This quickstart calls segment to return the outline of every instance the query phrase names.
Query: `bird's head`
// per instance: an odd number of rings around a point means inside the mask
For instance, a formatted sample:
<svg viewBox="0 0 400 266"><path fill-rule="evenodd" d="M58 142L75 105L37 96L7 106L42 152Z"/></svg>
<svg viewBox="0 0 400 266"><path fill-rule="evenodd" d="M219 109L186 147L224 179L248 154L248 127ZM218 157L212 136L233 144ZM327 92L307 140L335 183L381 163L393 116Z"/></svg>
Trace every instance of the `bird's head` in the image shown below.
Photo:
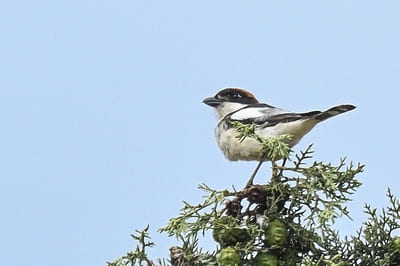
<svg viewBox="0 0 400 266"><path fill-rule="evenodd" d="M249 92L243 89L237 88L227 88L220 91L213 97L204 98L203 103L204 103L215 108L219 120L229 113L233 112L250 104L255 104L259 103L257 99Z"/></svg>

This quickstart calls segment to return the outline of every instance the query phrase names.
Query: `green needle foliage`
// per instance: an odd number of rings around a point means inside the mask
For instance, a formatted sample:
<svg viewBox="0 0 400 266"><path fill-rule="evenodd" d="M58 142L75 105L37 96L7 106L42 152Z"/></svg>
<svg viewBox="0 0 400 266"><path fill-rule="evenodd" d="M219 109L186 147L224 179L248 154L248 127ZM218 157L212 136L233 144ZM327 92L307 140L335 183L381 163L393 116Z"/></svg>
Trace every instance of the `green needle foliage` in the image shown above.
<svg viewBox="0 0 400 266"><path fill-rule="evenodd" d="M275 161L282 158L289 158L290 148L286 142L292 139L292 136L288 134L284 134L273 138L264 138L260 136L255 133L256 125L252 124L250 125L242 123L238 121L233 121L232 124L239 133L237 137L241 143L247 138L252 138L260 142L263 153L274 162Z"/></svg>
<svg viewBox="0 0 400 266"><path fill-rule="evenodd" d="M146 249L147 247L151 247L155 244L153 242L149 241L150 238L148 232L149 226L145 226L147 227L140 231L136 229L136 234L131 234L132 238L139 242L139 243L134 251L129 252L125 255L119 258L113 262L112 263L108 263L109 266L116 266L139 265L143 265L143 263L146 263L146 265L154 265L152 261L147 257Z"/></svg>
<svg viewBox="0 0 400 266"><path fill-rule="evenodd" d="M170 248L170 259L158 259L156 263L149 259L146 250L154 245L149 239L148 227L132 236L138 243L137 248L113 262L109 262L108 266L143 265L201 266L212 265L286 265L348 266L355 265L400 265L400 201L388 190L387 196L391 204L379 213L369 205L365 205L366 220L354 236L341 237L332 227L336 220L343 216L351 219L346 206L352 195L362 185L355 177L363 171L364 166L340 159L338 163L311 162L313 152L311 144L306 150L294 155L286 143L292 137L288 135L265 139L255 134L256 125L235 124L239 140L243 141L247 138L253 138L260 142L262 151L270 158L286 158L287 163L279 165L274 159L271 164L272 177L264 183L252 186L241 190L231 189L217 191L202 183L197 187L205 193L204 198L198 205L185 202L178 215L172 219L159 231L177 239L182 244ZM206 232L211 232L213 238L219 247L212 251L203 251L199 244L199 239L206 237Z"/></svg>

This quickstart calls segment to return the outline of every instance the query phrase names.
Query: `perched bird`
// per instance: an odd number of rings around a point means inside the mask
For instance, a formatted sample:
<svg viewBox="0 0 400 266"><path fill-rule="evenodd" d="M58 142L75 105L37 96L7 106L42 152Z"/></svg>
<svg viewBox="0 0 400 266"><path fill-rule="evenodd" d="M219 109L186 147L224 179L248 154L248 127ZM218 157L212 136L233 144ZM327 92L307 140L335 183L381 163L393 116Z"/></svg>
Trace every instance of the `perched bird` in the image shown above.
<svg viewBox="0 0 400 266"><path fill-rule="evenodd" d="M227 159L231 161L243 160L248 161L254 160L260 162L248 183L247 187L252 184L254 177L262 162L271 160L262 152L260 142L253 138L246 138L241 142L237 137L240 133L233 127L232 122L238 121L244 124L256 124L255 133L264 138L274 137L285 134L290 134L293 138L286 143L291 147L297 144L316 124L329 118L348 111L353 110L355 106L347 104L332 107L325 111L314 111L303 113L295 113L260 102L249 92L243 89L235 88L227 88L220 91L213 97L209 97L203 100L204 103L215 108L218 119L218 123L215 132L217 143Z"/></svg>

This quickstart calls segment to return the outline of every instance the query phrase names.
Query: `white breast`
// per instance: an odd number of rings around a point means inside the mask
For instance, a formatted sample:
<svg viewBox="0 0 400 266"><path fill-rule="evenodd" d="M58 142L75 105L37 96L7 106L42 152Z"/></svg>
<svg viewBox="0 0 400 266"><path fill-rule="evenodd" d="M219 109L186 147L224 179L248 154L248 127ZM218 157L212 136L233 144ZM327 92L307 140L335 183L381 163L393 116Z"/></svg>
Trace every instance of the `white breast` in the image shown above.
<svg viewBox="0 0 400 266"><path fill-rule="evenodd" d="M233 161L240 160L244 160L248 161L253 160L259 161L263 156L261 149L261 144L256 140L252 138L247 138L242 142L239 141L237 137L239 134L234 128L224 129L223 127L223 123L219 123L216 129L216 135L217 143L227 159ZM264 138L275 137L284 134L289 134L293 136L293 139L288 142L289 146L291 147L297 144L303 136L309 132L314 127L317 122L313 119L308 120L300 120L291 122L283 123L268 127L261 128L263 127L256 128L256 134Z"/></svg>

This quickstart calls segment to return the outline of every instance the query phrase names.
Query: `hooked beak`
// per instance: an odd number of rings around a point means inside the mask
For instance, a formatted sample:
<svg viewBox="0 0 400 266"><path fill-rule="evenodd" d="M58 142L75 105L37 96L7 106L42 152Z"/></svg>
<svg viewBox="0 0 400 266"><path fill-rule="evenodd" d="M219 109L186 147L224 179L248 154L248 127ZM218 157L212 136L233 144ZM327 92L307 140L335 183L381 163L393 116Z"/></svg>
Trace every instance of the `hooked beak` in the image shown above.
<svg viewBox="0 0 400 266"><path fill-rule="evenodd" d="M209 98L205 98L203 101L203 103L204 103L210 106L215 107L216 107L222 103L224 101L214 98L216 97L207 97Z"/></svg>

